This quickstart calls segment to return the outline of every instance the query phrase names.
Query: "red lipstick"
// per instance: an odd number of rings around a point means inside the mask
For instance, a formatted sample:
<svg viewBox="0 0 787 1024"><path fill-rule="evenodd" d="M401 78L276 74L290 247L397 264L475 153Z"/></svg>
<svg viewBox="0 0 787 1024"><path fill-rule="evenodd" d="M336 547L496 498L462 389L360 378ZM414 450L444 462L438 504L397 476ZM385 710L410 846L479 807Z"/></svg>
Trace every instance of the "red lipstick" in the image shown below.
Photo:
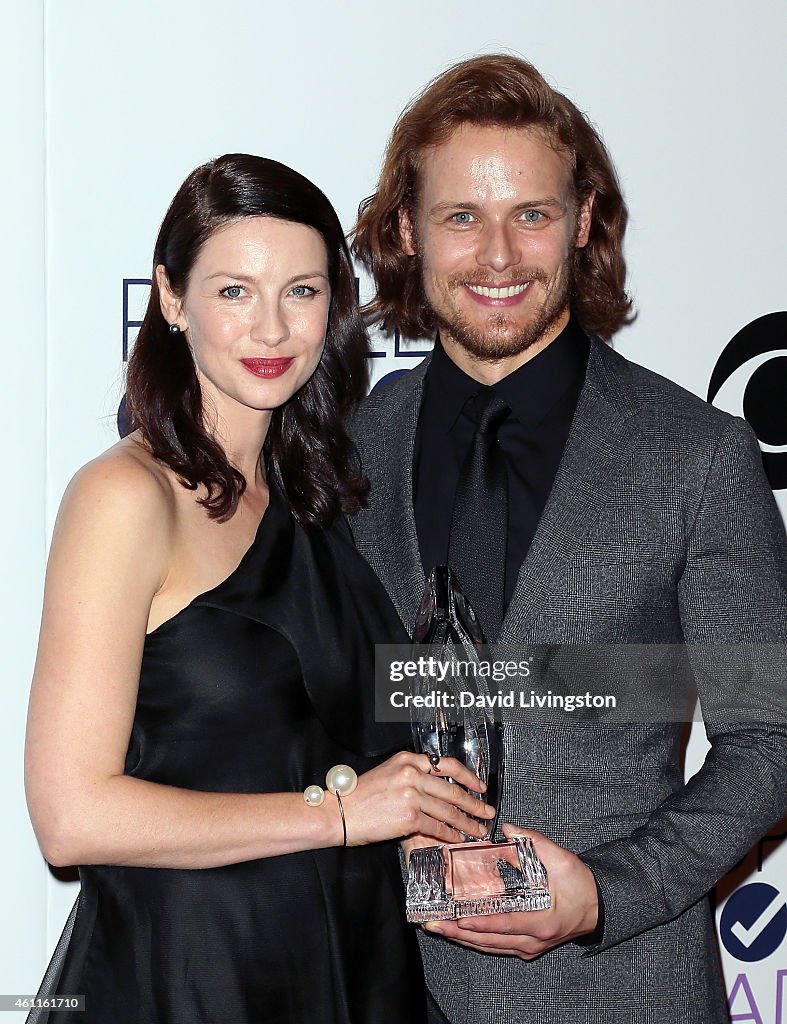
<svg viewBox="0 0 787 1024"><path fill-rule="evenodd" d="M253 374L258 377L267 379L281 376L289 369L290 365L294 362L294 358L249 358L241 359L240 362Z"/></svg>

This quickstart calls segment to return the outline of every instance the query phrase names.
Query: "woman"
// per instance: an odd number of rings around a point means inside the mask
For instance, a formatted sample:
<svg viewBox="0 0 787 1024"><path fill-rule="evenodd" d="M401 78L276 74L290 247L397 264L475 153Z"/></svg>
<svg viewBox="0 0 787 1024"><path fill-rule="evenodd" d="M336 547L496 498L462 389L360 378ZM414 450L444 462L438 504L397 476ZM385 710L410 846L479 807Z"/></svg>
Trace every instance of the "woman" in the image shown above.
<svg viewBox="0 0 787 1024"><path fill-rule="evenodd" d="M82 886L76 919L56 992L86 994L85 1022L394 1022L418 1019L422 994L411 980L418 969L402 917L398 868L390 846L370 845L419 831L441 843L483 833L480 804L430 771L425 755L401 752L380 764L398 737L372 720L372 644L398 639L398 622L375 578L348 542L339 517L362 502L365 482L353 464L344 420L364 391L366 340L356 303L352 270L338 218L321 191L297 173L271 160L234 154L208 163L190 174L172 202L156 241L151 298L128 370L128 400L135 431L77 474L66 493L54 533L28 727L27 782L31 815L44 855L53 865L80 864ZM465 767L444 758L436 772L479 787ZM330 767L345 764L359 775L341 769L338 794L321 792Z"/></svg>

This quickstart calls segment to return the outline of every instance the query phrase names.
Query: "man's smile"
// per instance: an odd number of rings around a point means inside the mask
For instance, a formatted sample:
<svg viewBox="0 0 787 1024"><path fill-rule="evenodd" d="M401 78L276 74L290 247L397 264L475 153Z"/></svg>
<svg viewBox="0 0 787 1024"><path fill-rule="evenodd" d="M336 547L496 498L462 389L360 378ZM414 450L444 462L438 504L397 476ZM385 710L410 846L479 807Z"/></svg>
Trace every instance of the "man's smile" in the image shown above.
<svg viewBox="0 0 787 1024"><path fill-rule="evenodd" d="M490 303L508 305L514 305L530 286L531 280L522 283L502 285L485 285L466 282L464 286L474 299L484 304Z"/></svg>

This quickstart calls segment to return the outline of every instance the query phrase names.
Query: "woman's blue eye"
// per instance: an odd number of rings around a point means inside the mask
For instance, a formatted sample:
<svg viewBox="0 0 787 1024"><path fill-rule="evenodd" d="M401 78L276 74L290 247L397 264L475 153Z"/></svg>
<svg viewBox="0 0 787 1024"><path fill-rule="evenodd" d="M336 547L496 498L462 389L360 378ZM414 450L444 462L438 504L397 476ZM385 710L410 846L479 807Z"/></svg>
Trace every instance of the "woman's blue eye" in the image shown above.
<svg viewBox="0 0 787 1024"><path fill-rule="evenodd" d="M296 297L304 297L315 293L315 289L309 287L305 285L300 285L292 287L292 294Z"/></svg>
<svg viewBox="0 0 787 1024"><path fill-rule="evenodd" d="M231 299L235 299L241 297L243 290L242 286L237 285L233 285L222 289L222 294Z"/></svg>

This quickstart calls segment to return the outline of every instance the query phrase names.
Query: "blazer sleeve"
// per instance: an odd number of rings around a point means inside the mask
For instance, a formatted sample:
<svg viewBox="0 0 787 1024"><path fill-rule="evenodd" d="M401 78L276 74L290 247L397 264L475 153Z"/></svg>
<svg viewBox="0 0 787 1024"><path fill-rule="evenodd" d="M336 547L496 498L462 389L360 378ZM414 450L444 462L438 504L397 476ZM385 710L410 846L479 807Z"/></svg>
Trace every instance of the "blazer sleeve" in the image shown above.
<svg viewBox="0 0 787 1024"><path fill-rule="evenodd" d="M683 788L664 801L632 835L597 846L580 857L594 872L605 909L604 937L585 951L588 956L672 919L706 894L787 811L787 548L784 525L763 472L761 454L753 433L744 420L735 419L717 444L687 539L685 567L677 590L682 629L689 650L710 749L702 766Z"/></svg>

